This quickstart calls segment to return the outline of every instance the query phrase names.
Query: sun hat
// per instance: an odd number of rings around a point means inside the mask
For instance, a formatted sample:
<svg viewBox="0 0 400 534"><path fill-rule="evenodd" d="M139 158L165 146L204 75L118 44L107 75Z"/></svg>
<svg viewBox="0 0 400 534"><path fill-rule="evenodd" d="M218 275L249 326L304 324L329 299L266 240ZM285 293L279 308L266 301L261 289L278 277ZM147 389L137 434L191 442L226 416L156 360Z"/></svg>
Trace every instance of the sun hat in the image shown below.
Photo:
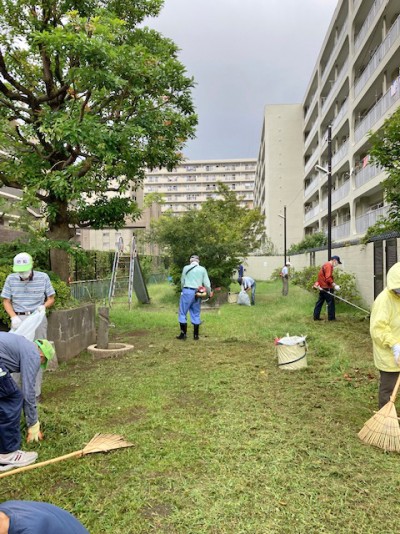
<svg viewBox="0 0 400 534"><path fill-rule="evenodd" d="M42 369L46 369L49 361L53 358L55 354L55 350L52 344L46 339L38 339L34 341L42 352L46 359L45 363L41 364Z"/></svg>
<svg viewBox="0 0 400 534"><path fill-rule="evenodd" d="M33 260L30 254L24 252L16 255L13 260L13 271L17 273L24 272L31 270L33 267Z"/></svg>

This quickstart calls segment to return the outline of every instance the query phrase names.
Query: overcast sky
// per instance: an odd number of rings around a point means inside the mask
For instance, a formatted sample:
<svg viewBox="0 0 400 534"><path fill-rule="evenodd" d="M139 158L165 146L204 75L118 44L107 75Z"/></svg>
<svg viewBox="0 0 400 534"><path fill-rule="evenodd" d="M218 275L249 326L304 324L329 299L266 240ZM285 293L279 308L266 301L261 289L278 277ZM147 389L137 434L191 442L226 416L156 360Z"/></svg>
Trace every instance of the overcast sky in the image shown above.
<svg viewBox="0 0 400 534"><path fill-rule="evenodd" d="M146 20L146 24L172 39L181 48L180 59L197 84L193 94L199 121L196 139L189 142L183 153L190 159L256 158L258 154L264 109L266 104L298 103L302 102L323 41L338 0L166 0L159 17Z"/></svg>

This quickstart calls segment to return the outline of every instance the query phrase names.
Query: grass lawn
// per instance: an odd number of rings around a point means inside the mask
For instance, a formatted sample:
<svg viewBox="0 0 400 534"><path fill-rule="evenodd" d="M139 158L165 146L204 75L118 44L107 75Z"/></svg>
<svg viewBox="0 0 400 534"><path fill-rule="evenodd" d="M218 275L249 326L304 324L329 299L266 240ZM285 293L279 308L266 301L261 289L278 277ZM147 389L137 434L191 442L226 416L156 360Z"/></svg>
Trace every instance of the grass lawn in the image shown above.
<svg viewBox="0 0 400 534"><path fill-rule="evenodd" d="M216 310L203 312L199 342L192 339L192 327L187 341L178 341L177 306L178 298L167 285L150 285L151 305L137 305L129 312L126 302L117 302L109 313L117 328L110 330L110 340L134 343L134 351L119 358L94 361L87 352L45 376L40 417L47 437L41 444L24 447L39 450L40 462L80 449L98 432L120 433L135 447L69 460L6 478L0 484L0 499L44 500L59 505L76 515L92 534L168 533L213 534L335 533L392 534L400 531L397 521L400 457L362 444L356 434L377 407L377 372L373 366L368 320L359 311L344 304L337 305L337 323L313 322L311 313L317 296L291 286L288 298L281 297L281 282L257 283L256 307L227 304ZM308 336L308 368L291 372L278 368L273 340L286 334Z"/></svg>

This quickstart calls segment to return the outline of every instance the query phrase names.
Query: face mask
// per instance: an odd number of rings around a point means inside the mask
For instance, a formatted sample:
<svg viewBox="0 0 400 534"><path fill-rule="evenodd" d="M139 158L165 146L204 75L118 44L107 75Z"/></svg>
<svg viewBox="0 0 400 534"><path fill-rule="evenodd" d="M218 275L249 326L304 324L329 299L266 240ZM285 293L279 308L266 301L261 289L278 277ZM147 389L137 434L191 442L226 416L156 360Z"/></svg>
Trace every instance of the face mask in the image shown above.
<svg viewBox="0 0 400 534"><path fill-rule="evenodd" d="M28 280L32 273L31 269L30 271L23 272L19 274L19 275L22 280Z"/></svg>

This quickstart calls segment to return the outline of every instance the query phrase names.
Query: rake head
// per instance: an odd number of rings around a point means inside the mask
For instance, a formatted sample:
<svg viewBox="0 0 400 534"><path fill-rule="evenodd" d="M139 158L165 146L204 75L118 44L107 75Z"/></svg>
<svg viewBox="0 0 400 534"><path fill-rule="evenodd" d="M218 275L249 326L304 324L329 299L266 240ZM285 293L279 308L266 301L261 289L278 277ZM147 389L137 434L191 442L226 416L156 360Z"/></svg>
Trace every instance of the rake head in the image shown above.
<svg viewBox="0 0 400 534"><path fill-rule="evenodd" d="M380 448L386 451L395 452L400 452L400 429L396 409L393 401L390 401L368 420L358 434L359 438L366 443Z"/></svg>

